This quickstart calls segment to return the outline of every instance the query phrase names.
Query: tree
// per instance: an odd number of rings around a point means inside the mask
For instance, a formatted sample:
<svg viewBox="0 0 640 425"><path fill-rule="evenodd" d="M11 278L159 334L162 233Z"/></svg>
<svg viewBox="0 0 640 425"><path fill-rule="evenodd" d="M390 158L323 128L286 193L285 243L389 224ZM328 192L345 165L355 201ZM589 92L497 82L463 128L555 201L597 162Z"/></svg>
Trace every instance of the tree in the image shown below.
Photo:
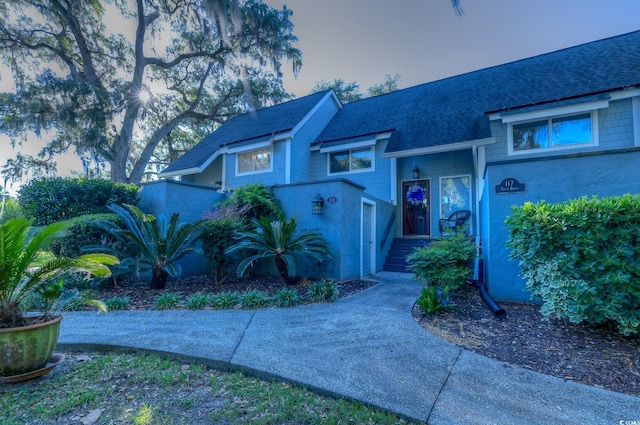
<svg viewBox="0 0 640 425"><path fill-rule="evenodd" d="M368 96L363 95L360 91L360 87L358 82L346 82L342 79L338 78L330 82L322 80L316 82L315 86L311 89L311 93L315 93L329 89L333 89L341 103L347 103L364 99L365 97L371 97L392 92L398 90L398 84L402 79L399 73L393 76L386 74L383 82L373 85L367 90Z"/></svg>
<svg viewBox="0 0 640 425"><path fill-rule="evenodd" d="M346 83L342 78L338 78L330 82L323 80L318 81L311 90L311 94L330 89L333 89L341 103L346 103L363 99L364 97L360 91L358 82L354 82Z"/></svg>
<svg viewBox="0 0 640 425"><path fill-rule="evenodd" d="M396 74L392 77L390 74L386 74L385 79L382 83L376 84L368 88L368 96L371 97L380 95L390 93L399 89L398 84L402 79L400 74Z"/></svg>
<svg viewBox="0 0 640 425"><path fill-rule="evenodd" d="M283 61L290 60L296 74L301 65L301 52L296 48L290 9L276 10L257 0L0 0L0 49L4 63L11 71L16 92L0 94L0 130L10 136L14 145L24 143L28 132L33 131L39 136L44 132L51 138L41 153L39 160L24 158L5 167L4 173L15 179L29 165L38 166L38 161L49 163L53 155L73 149L86 163L109 164L112 181L139 183L151 161L157 170L198 139L201 133L222 122L230 116L289 98L282 87L279 71ZM275 73L264 70L269 64Z"/></svg>

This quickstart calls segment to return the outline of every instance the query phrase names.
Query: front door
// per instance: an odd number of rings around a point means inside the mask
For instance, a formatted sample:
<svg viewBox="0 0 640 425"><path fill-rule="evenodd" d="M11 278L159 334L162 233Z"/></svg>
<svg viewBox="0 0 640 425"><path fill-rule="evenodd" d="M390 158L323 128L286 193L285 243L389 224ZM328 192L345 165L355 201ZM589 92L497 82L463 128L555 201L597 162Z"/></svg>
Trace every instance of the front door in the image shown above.
<svg viewBox="0 0 640 425"><path fill-rule="evenodd" d="M402 183L403 214L403 237L430 237L430 182L427 178L422 180L416 180L406 181Z"/></svg>

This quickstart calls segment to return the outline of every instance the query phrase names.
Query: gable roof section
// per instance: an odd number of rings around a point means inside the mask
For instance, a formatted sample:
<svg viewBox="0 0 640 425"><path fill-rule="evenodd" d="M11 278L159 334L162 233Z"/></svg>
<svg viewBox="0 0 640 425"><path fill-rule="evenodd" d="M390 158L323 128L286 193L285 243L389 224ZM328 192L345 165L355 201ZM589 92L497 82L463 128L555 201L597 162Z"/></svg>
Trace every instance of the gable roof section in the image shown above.
<svg viewBox="0 0 640 425"><path fill-rule="evenodd" d="M320 144L393 130L384 156L403 156L401 152L438 148L475 141L485 141L491 137L488 112L506 112L521 108L543 108L556 102L567 102L585 96L593 96L640 85L640 31L634 32L452 77L344 105L316 140Z"/></svg>
<svg viewBox="0 0 640 425"><path fill-rule="evenodd" d="M224 124L171 164L162 172L161 176L177 175L184 171L191 173L201 171L213 160L221 148L233 145L239 145L261 142L268 140L274 136L285 134L295 129L307 116L322 99L329 94L330 89L270 107L243 114L229 119Z"/></svg>

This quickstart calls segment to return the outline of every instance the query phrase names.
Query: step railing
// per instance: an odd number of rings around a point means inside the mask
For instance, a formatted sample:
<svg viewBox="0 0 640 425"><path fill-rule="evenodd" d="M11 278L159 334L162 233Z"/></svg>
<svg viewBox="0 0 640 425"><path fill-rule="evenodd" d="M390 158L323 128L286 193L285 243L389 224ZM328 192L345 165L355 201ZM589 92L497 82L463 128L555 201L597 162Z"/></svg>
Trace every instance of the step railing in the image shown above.
<svg viewBox="0 0 640 425"><path fill-rule="evenodd" d="M397 212L393 211L386 226L385 230L381 239L380 245L380 249L382 249L385 245L396 218L396 213Z"/></svg>

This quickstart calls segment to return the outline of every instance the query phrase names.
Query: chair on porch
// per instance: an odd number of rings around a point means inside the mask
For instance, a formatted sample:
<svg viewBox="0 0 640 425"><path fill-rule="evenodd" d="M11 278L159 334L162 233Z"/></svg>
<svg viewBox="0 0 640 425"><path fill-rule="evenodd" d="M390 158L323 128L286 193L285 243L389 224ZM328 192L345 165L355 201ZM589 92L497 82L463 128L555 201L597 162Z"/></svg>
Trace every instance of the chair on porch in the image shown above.
<svg viewBox="0 0 640 425"><path fill-rule="evenodd" d="M471 210L460 210L452 213L448 218L439 220L439 229L441 236L446 232L452 231L455 233L459 227L460 228L464 226L471 216Z"/></svg>

